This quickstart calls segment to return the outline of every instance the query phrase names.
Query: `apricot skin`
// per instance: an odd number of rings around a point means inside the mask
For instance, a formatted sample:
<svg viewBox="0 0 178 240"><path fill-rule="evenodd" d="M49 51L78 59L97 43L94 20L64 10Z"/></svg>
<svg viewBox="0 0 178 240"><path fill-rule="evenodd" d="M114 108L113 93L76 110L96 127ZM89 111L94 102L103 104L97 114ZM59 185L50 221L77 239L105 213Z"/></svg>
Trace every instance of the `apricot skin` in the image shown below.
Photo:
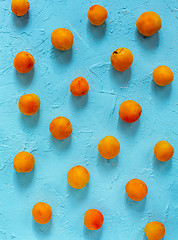
<svg viewBox="0 0 178 240"><path fill-rule="evenodd" d="M168 142L163 140L164 141L160 141L155 145L154 150L155 157L160 161L165 162L171 159L174 154L174 149Z"/></svg>
<svg viewBox="0 0 178 240"><path fill-rule="evenodd" d="M40 100L38 96L36 94L32 93L33 94L26 94L21 96L18 103L19 110L20 110L22 114L27 115L33 115L39 110L40 104Z"/></svg>
<svg viewBox="0 0 178 240"><path fill-rule="evenodd" d="M20 17L21 16L25 15L28 11L30 7L30 5L28 1L26 0L12 0L11 3L11 9L12 11L15 15Z"/></svg>
<svg viewBox="0 0 178 240"><path fill-rule="evenodd" d="M142 109L140 105L135 101L131 100L127 100L127 101L122 102L119 109L119 115L122 120L128 123L132 123L137 121L140 117L142 112Z"/></svg>
<svg viewBox="0 0 178 240"><path fill-rule="evenodd" d="M125 48L119 48L115 50L111 55L111 63L114 68L118 71L122 72L126 70L131 67L131 66L133 62L133 55L132 53L129 49Z"/></svg>
<svg viewBox="0 0 178 240"><path fill-rule="evenodd" d="M173 81L174 77L173 73L169 67L163 65L161 66L160 66L154 69L153 74L153 79L157 85L161 86L165 86L169 84Z"/></svg>
<svg viewBox="0 0 178 240"><path fill-rule="evenodd" d="M158 222L155 221L151 222L146 225L144 230L146 235L148 239L149 240L161 240L165 235L165 228L163 224L159 222Z"/></svg>
<svg viewBox="0 0 178 240"><path fill-rule="evenodd" d="M51 125L50 123L49 129L54 138L59 139L57 140L62 140L67 138L68 137L72 134L72 126L70 122L67 118L63 117L59 116L61 117L58 117L52 120Z"/></svg>
<svg viewBox="0 0 178 240"><path fill-rule="evenodd" d="M14 61L14 66L17 71L21 73L26 73L30 72L33 68L35 63L35 61L32 55L29 53L25 51L21 51L23 52L20 52L15 56Z"/></svg>
<svg viewBox="0 0 178 240"><path fill-rule="evenodd" d="M102 6L98 5L93 5L93 7L92 5L88 11L87 15L90 22L94 25L98 26L102 25L107 18L108 14L107 10Z"/></svg>
<svg viewBox="0 0 178 240"><path fill-rule="evenodd" d="M86 79L82 77L78 77L72 81L70 85L70 89L71 93L75 96L82 96L87 94L89 90L89 85Z"/></svg>
<svg viewBox="0 0 178 240"><path fill-rule="evenodd" d="M63 51L68 50L71 48L72 48L73 43L74 39L74 37L71 31L65 28L60 28L56 29L52 32L51 37L51 41L53 46L58 49Z"/></svg>
<svg viewBox="0 0 178 240"><path fill-rule="evenodd" d="M35 221L40 224L45 224L49 222L51 220L52 216L52 210L50 206L50 205L47 204L43 202L37 202L39 203L35 204L32 210L32 214Z"/></svg>
<svg viewBox="0 0 178 240"><path fill-rule="evenodd" d="M101 156L106 159L112 159L118 155L120 151L120 144L116 138L112 136L108 136L104 137L99 143L98 146L98 150Z"/></svg>
<svg viewBox="0 0 178 240"><path fill-rule="evenodd" d="M146 197L148 190L148 189L145 183L142 181L138 179L133 179L129 181L126 185L125 189L128 196L130 198L135 201L140 201L144 198Z"/></svg>
<svg viewBox="0 0 178 240"><path fill-rule="evenodd" d="M85 227L89 229L90 230L96 230L100 229L103 223L104 219L104 218L102 214L99 210L95 209L90 209L85 212L84 221L84 223Z"/></svg>
<svg viewBox="0 0 178 240"><path fill-rule="evenodd" d="M35 162L34 156L31 153L23 151L21 152L19 152L15 157L13 162L14 168L16 171L17 172L22 173L26 173L30 172L34 168Z"/></svg>

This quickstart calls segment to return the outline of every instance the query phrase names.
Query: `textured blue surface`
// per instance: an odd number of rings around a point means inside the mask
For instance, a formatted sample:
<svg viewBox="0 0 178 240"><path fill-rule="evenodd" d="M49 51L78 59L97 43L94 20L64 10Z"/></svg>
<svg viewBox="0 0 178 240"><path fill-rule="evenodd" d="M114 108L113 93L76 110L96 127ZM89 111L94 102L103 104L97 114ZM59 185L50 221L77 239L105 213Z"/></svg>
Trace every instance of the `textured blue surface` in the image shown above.
<svg viewBox="0 0 178 240"><path fill-rule="evenodd" d="M86 14L89 8L96 1L80 0L72 0L30 1L31 7L29 13L20 19L12 14L10 8L10 1L0 0L0 112L0 240L44 240L66 240L70 239L79 240L145 240L144 227L148 222L156 220L164 223L166 228L165 240L177 240L178 216L178 181L177 177L178 167L177 154L178 132L177 122L178 116L178 86L176 70L178 52L177 48L178 28L176 30L178 15L178 5L176 0L109 0L97 0L98 4L105 6L109 14L106 24L100 27L95 27L89 24ZM136 20L141 13L150 10L157 12L161 17L163 24L161 31L150 38L145 38L138 34L135 26ZM84 165L89 170L91 177L90 183L82 190L74 190L68 186L66 176L69 169L76 164ZM134 62L131 68L123 73L116 72L110 65L110 56L112 51L120 47L127 47L133 52ZM65 52L60 52L52 47L50 37L53 30L60 27L67 27L73 32L75 39L73 49ZM64 116L70 119L73 126L73 135L65 141L58 141L52 138L48 129L51 120L58 116ZM143 110L140 120L134 124L127 124L119 120L118 115L119 106L121 102L128 99L132 99L139 102ZM108 162L99 156L97 148L98 143L105 135L113 135L120 141L121 149L119 157ZM26 93L35 93L41 98L41 105L40 110L35 116L29 117L21 115L17 105L19 97ZM133 177L141 179L147 184L149 191L146 199L140 202L134 202L128 199L125 193L125 184ZM32 152L36 160L35 170L29 174L16 174L13 168L13 158L21 150ZM33 205L39 201L44 201L51 205L53 212L52 220L48 225L40 226L33 221L31 213ZM16 54L21 50L29 51L34 57L36 61L34 70L27 74L21 74L16 72L13 66L13 60ZM84 212L90 208L97 208L102 212L105 218L103 226L100 230L92 232L85 229L83 222ZM166 87L159 87L154 84L152 78L152 72L154 68L163 64L169 66L174 72L175 78L172 84ZM175 155L169 162L165 163L158 162L154 157L153 151L155 143L163 139L167 140L175 147ZM90 84L90 90L87 96L76 98L71 95L69 89L70 83L76 76L84 76Z"/></svg>

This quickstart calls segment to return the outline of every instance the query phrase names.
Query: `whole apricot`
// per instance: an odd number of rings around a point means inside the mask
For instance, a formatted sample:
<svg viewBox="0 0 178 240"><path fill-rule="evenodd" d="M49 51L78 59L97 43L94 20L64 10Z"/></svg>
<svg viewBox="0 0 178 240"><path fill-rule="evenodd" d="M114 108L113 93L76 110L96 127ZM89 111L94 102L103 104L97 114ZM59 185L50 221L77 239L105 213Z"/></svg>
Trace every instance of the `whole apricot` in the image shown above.
<svg viewBox="0 0 178 240"><path fill-rule="evenodd" d="M85 187L89 181L90 179L90 175L88 171L85 167L78 165L80 166L75 166L71 168L68 172L67 177L68 182L70 186L76 189L81 189Z"/></svg>
<svg viewBox="0 0 178 240"><path fill-rule="evenodd" d="M52 32L51 37L51 41L53 46L58 49L63 51L66 50L70 50L68 49L72 48L73 43L74 39L74 37L71 31L65 28L59 28L57 29L56 29Z"/></svg>
<svg viewBox="0 0 178 240"><path fill-rule="evenodd" d="M129 49L125 48L119 48L115 50L111 55L111 63L114 68L118 71L122 72L126 70L131 67L131 66L133 62L133 55L132 53Z"/></svg>
<svg viewBox="0 0 178 240"><path fill-rule="evenodd" d="M98 5L94 5L90 7L87 14L89 21L94 25L98 26L102 25L107 18L108 17L108 13L106 9L102 6Z"/></svg>
<svg viewBox="0 0 178 240"><path fill-rule="evenodd" d="M99 210L95 209L90 209L85 212L84 221L84 223L85 227L89 229L90 230L96 230L100 229L103 223L104 219L104 218L102 214Z"/></svg>
<svg viewBox="0 0 178 240"><path fill-rule="evenodd" d="M18 103L19 110L20 110L22 114L27 115L33 115L39 110L40 104L40 100L38 96L36 94L32 93L33 94L26 94L21 96Z"/></svg>
<svg viewBox="0 0 178 240"><path fill-rule="evenodd" d="M174 154L174 149L168 142L163 140L164 141L160 141L155 145L154 150L155 157L159 160L163 162L165 162L171 159Z"/></svg>
<svg viewBox="0 0 178 240"><path fill-rule="evenodd" d="M89 85L86 79L82 77L78 77L72 81L70 85L70 89L71 93L75 96L82 96L87 94L89 90Z"/></svg>
<svg viewBox="0 0 178 240"><path fill-rule="evenodd" d="M26 173L32 171L33 167L34 169L35 161L34 157L31 153L23 151L21 152L19 152L15 157L13 162L14 168L16 171L17 172L22 173Z"/></svg>
<svg viewBox="0 0 178 240"><path fill-rule="evenodd" d="M148 239L149 240L161 240L165 235L165 228L163 224L160 222L155 221L151 222L146 225L144 230L146 235Z"/></svg>
<svg viewBox="0 0 178 240"><path fill-rule="evenodd" d="M122 120L128 123L132 123L137 121L140 117L142 112L142 108L141 107L136 101L130 100L125 100L127 101L122 102L119 109L119 115Z"/></svg>
<svg viewBox="0 0 178 240"><path fill-rule="evenodd" d="M35 204L32 210L32 214L35 221L40 224L45 224L49 222L51 220L52 216L52 210L49 204L42 202L37 202L39 203Z"/></svg>
<svg viewBox="0 0 178 240"><path fill-rule="evenodd" d="M28 1L26 0L12 0L11 3L11 9L12 11L15 15L20 17L21 16L25 15L28 11L30 7L30 5Z"/></svg>
<svg viewBox="0 0 178 240"><path fill-rule="evenodd" d="M162 24L160 16L157 13L150 11L146 12L145 12L140 15L136 22L136 25L137 29L142 35L147 36L151 36L157 32L161 29Z"/></svg>
<svg viewBox="0 0 178 240"><path fill-rule="evenodd" d="M133 179L129 181L126 185L125 189L128 196L130 198L135 201L140 201L144 198L146 197L148 190L147 185L142 181L138 179Z"/></svg>
<svg viewBox="0 0 178 240"><path fill-rule="evenodd" d="M29 53L25 51L22 51L20 52L15 56L14 61L14 66L17 71L21 73L25 73L29 72L33 69L35 62L35 61L32 55Z"/></svg>
<svg viewBox="0 0 178 240"><path fill-rule="evenodd" d="M112 159L118 155L120 151L120 144L119 142L115 137L111 136L107 136L105 137L99 142L98 146L98 150L101 156L106 159Z"/></svg>
<svg viewBox="0 0 178 240"><path fill-rule="evenodd" d="M67 138L68 137L72 134L72 126L70 122L67 118L61 116L59 117L58 117L52 120L52 122L50 124L49 129L54 138L59 139L57 140L62 140Z"/></svg>
<svg viewBox="0 0 178 240"><path fill-rule="evenodd" d="M163 65L161 66L160 66L154 69L153 74L153 79L157 85L161 86L165 86L169 84L173 81L174 77L173 73L169 67Z"/></svg>

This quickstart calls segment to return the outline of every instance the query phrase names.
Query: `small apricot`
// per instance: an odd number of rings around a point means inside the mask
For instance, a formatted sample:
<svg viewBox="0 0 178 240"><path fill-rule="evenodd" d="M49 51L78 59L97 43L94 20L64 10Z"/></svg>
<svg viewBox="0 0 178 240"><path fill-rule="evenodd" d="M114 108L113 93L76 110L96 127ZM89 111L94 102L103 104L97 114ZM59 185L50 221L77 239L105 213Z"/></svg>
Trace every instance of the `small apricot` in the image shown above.
<svg viewBox="0 0 178 240"><path fill-rule="evenodd" d="M70 85L70 89L71 93L75 96L82 96L87 94L89 90L89 85L86 79L82 77L78 77L72 81Z"/></svg>
<svg viewBox="0 0 178 240"><path fill-rule="evenodd" d="M146 12L145 12L140 15L137 20L136 23L137 30L143 35L146 36L151 36L157 32L161 29L162 24L160 16L157 13L150 11Z"/></svg>
<svg viewBox="0 0 178 240"><path fill-rule="evenodd" d="M148 239L149 240L161 240L165 235L165 228L163 224L161 222L153 221L154 222L150 222L146 225L144 230L146 235Z"/></svg>
<svg viewBox="0 0 178 240"><path fill-rule="evenodd" d="M65 28L59 28L57 29L56 29L52 32L51 37L51 41L53 46L58 49L63 51L66 50L70 50L68 49L72 48L73 43L74 39L74 37L71 31Z"/></svg>
<svg viewBox="0 0 178 240"><path fill-rule="evenodd" d="M81 166L76 166L72 167L68 172L67 177L68 182L70 186L76 189L81 189L85 187L89 181L90 179L90 175L88 171L85 167Z"/></svg>
<svg viewBox="0 0 178 240"><path fill-rule="evenodd" d="M35 221L40 224L45 224L49 222L51 220L52 216L52 210L49 204L42 202L37 202L39 203L35 204L32 210L32 214Z"/></svg>
<svg viewBox="0 0 178 240"><path fill-rule="evenodd" d="M163 65L161 66L160 66L154 69L153 74L153 79L157 85L161 86L165 86L169 84L173 81L174 77L173 73L169 67Z"/></svg>
<svg viewBox="0 0 178 240"><path fill-rule="evenodd" d="M94 5L90 7L87 14L89 21L94 25L98 26L102 25L107 18L108 17L108 13L106 9L102 6L98 5Z"/></svg>
<svg viewBox="0 0 178 240"><path fill-rule="evenodd" d="M98 146L98 150L101 156L106 159L112 159L118 155L120 151L120 144L119 142L115 137L111 136L107 136L105 137L99 142Z"/></svg>
<svg viewBox="0 0 178 240"><path fill-rule="evenodd" d="M40 100L38 96L36 94L32 93L33 94L26 94L21 96L18 103L19 110L20 110L22 114L27 115L33 115L39 110L40 104Z"/></svg>
<svg viewBox="0 0 178 240"><path fill-rule="evenodd" d="M11 9L12 11L15 15L20 17L21 16L25 15L28 11L30 7L30 5L28 1L26 0L12 0L11 3Z"/></svg>
<svg viewBox="0 0 178 240"><path fill-rule="evenodd" d="M14 66L17 71L21 73L25 73L29 72L33 69L35 62L35 61L32 55L29 53L25 51L22 51L20 52L15 56L14 61Z"/></svg>
<svg viewBox="0 0 178 240"><path fill-rule="evenodd" d="M125 189L128 196L130 198L135 201L140 201L144 198L146 197L148 190L147 185L142 181L138 179L133 179L129 181L126 185Z"/></svg>
<svg viewBox="0 0 178 240"><path fill-rule="evenodd" d="M99 210L95 209L90 209L85 212L84 221L84 223L85 227L89 229L90 230L96 230L100 229L103 223L104 219L104 218L102 214Z"/></svg>
<svg viewBox="0 0 178 240"><path fill-rule="evenodd" d="M16 171L17 172L22 173L26 173L30 172L34 168L35 162L34 156L31 153L23 151L21 152L19 152L15 157L13 162L14 168Z"/></svg>
<svg viewBox="0 0 178 240"><path fill-rule="evenodd" d="M72 134L72 126L70 122L67 118L61 116L59 117L58 117L52 120L52 122L50 124L49 129L54 138L59 139L57 140L62 140L67 138L68 137Z"/></svg>
<svg viewBox="0 0 178 240"><path fill-rule="evenodd" d="M132 123L137 121L140 117L142 112L142 108L141 107L136 101L130 100L125 100L127 101L122 102L119 109L119 115L122 120L128 123Z"/></svg>
<svg viewBox="0 0 178 240"><path fill-rule="evenodd" d="M111 63L114 68L118 71L122 72L126 70L131 67L131 66L133 62L133 55L132 53L129 49L125 48L119 48L115 50L111 55Z"/></svg>
<svg viewBox="0 0 178 240"><path fill-rule="evenodd" d="M159 160L163 162L165 162L171 159L174 154L174 149L168 142L163 140L164 141L160 141L155 145L154 150L155 157Z"/></svg>

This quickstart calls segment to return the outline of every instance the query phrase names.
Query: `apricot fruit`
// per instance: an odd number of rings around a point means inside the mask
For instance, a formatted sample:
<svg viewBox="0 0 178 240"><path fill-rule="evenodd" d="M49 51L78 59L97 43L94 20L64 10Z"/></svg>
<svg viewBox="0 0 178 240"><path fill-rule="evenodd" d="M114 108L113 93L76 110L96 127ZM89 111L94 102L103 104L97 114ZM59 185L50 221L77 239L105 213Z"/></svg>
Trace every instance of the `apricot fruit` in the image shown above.
<svg viewBox="0 0 178 240"><path fill-rule="evenodd" d="M70 89L71 93L75 96L82 96L87 94L89 90L89 85L86 79L82 77L78 77L72 81L70 85Z"/></svg>
<svg viewBox="0 0 178 240"><path fill-rule="evenodd" d="M49 204L42 202L37 202L39 203L35 204L32 210L32 214L35 221L40 224L45 224L49 222L51 220L52 216L52 210Z"/></svg>
<svg viewBox="0 0 178 240"><path fill-rule="evenodd" d="M71 31L65 28L60 28L56 29L52 32L51 37L51 41L53 46L58 49L63 51L68 50L71 48L72 48L73 43L74 39L74 37Z"/></svg>
<svg viewBox="0 0 178 240"><path fill-rule="evenodd" d="M25 51L22 51L20 52L15 56L14 61L14 66L17 71L21 73L26 73L30 72L33 68L35 63L35 61L32 55L29 53Z"/></svg>
<svg viewBox="0 0 178 240"><path fill-rule="evenodd" d="M23 151L21 152L19 152L15 157L13 163L14 168L16 171L17 172L22 173L26 173L30 172L34 168L35 162L34 156L31 153Z"/></svg>
<svg viewBox="0 0 178 240"><path fill-rule="evenodd" d="M30 94L26 94L21 96L18 103L19 110L20 110L22 114L27 115L33 115L39 110L40 104L40 100L38 96L36 94L32 93Z"/></svg>
<svg viewBox="0 0 178 240"><path fill-rule="evenodd" d="M120 151L120 144L119 142L115 137L111 136L107 136L105 137L99 142L98 146L98 150L101 156L106 159L112 159L118 155Z"/></svg>
<svg viewBox="0 0 178 240"><path fill-rule="evenodd" d="M85 212L84 221L84 223L85 227L89 229L90 230L96 230L100 229L103 223L104 219L104 218L102 214L99 210L95 209L90 209Z"/></svg>
<svg viewBox="0 0 178 240"><path fill-rule="evenodd" d="M161 222L153 221L154 222L150 222L146 225L144 230L146 235L148 239L149 240L161 240L165 235L165 228L163 224Z"/></svg>
<svg viewBox="0 0 178 240"><path fill-rule="evenodd" d="M161 86L165 86L169 84L173 81L174 77L173 73L169 67L163 65L161 66L160 66L154 69L153 74L153 79L157 85Z"/></svg>
<svg viewBox="0 0 178 240"><path fill-rule="evenodd" d="M174 154L174 149L168 142L163 140L164 141L160 141L155 145L154 150L155 157L160 161L165 162L171 159Z"/></svg>
<svg viewBox="0 0 178 240"><path fill-rule="evenodd" d="M130 100L125 100L127 101L122 102L119 109L119 115L122 120L128 123L132 123L137 121L140 117L142 112L142 108L141 107L136 101Z"/></svg>
<svg viewBox="0 0 178 240"><path fill-rule="evenodd" d="M107 18L108 17L108 13L106 9L102 6L98 5L94 5L90 7L87 14L88 18L90 22L91 23L96 26L98 26L102 25Z"/></svg>
<svg viewBox="0 0 178 240"><path fill-rule="evenodd" d="M144 198L146 197L148 190L147 185L142 181L138 179L133 179L129 181L126 185L125 189L128 196L130 198L135 201L140 201Z"/></svg>
<svg viewBox="0 0 178 240"><path fill-rule="evenodd" d="M133 55L131 51L129 49L125 48L119 48L115 50L111 55L111 63L112 65L117 71L122 72L130 68L133 62Z"/></svg>
<svg viewBox="0 0 178 240"><path fill-rule="evenodd" d="M25 15L28 11L30 7L30 5L28 1L26 0L12 0L11 3L11 9L12 11L15 15L20 17L21 16Z"/></svg>

